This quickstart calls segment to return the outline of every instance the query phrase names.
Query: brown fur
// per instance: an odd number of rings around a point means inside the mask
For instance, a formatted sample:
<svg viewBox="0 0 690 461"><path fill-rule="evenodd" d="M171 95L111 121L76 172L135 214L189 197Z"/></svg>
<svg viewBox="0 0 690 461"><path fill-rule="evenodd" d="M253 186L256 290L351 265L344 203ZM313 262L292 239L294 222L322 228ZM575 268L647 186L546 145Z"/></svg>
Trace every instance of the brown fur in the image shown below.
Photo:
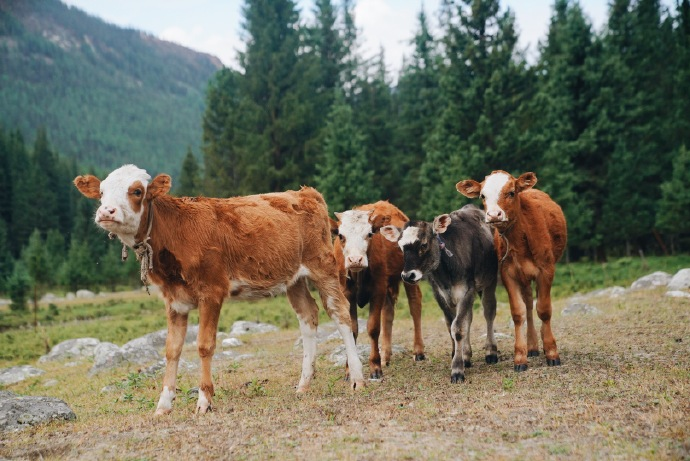
<svg viewBox="0 0 690 461"><path fill-rule="evenodd" d="M166 343L167 365L163 385L174 390L177 366L182 348L187 324L187 313L181 313L172 308L175 302L199 307L198 351L201 358L201 388L209 398L214 394L211 373L211 361L216 345L216 333L220 311L224 298L240 295L253 297L276 295L279 291L275 287L284 287L295 310L302 321L315 328L318 321L318 308L302 279L293 280L301 265L309 271L309 276L324 298L333 300L323 306L334 320L348 324L348 305L338 285L338 275L329 230L327 207L320 193L308 186L296 191L224 199L210 198L177 198L167 195L171 184L169 175L159 175L149 184L145 198L133 195L140 183L133 184L127 193L131 204L144 209L135 241L144 241L149 225L149 207L153 207L152 224L149 242L153 250L153 268L149 273L150 280L159 286L165 300L168 319L168 335ZM100 180L92 176L79 176L74 183L85 196L98 199ZM353 383L353 387L364 385L361 381Z"/></svg>
<svg viewBox="0 0 690 461"><path fill-rule="evenodd" d="M565 218L561 209L546 193L531 188L536 182L536 174L526 173L517 178L511 177L502 191L516 191L512 200L502 192L498 204L508 217L508 223L494 228L494 240L503 283L508 293L515 330L515 370L526 370L527 356L538 355L538 342L532 314L533 305L532 282L536 283L537 297L537 314L542 321L541 336L548 365L560 365L560 359L550 323L552 312L550 291L555 273L555 264L561 257L567 244L567 231ZM458 182L456 189L472 199L478 196L484 184L471 180ZM527 320L527 341L522 333L522 325Z"/></svg>
<svg viewBox="0 0 690 461"><path fill-rule="evenodd" d="M390 224L400 227L410 220L402 211L387 201L379 201L373 204L362 205L353 209L364 211L372 211L370 220L374 234L371 239L367 252L368 268L356 273L347 274L340 238L336 237L334 244L334 253L338 268L341 288L350 302L350 314L354 336L358 337L357 306L362 307L369 303L370 309L367 328L371 343L371 349L369 363L372 378L380 378L382 374L382 362L389 366L392 348L392 328L399 289L404 262L402 253L396 244L389 241L377 232L380 228ZM415 285L404 284L405 289L414 326L414 352L415 360L424 360L424 346L421 330L421 289ZM382 349L383 361L379 350L379 337L382 332ZM338 224L334 222L330 225L337 231Z"/></svg>

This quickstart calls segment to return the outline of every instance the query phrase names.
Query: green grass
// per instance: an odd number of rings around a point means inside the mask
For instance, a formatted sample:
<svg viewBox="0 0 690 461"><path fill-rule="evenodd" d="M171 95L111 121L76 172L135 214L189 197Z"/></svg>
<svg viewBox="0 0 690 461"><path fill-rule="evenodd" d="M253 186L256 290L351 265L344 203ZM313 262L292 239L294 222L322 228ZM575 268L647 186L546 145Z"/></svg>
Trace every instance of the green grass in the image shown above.
<svg viewBox="0 0 690 461"><path fill-rule="evenodd" d="M85 301L77 300L70 304L60 303L40 306L38 312L39 329L33 329L33 311L14 312L5 307L0 310L0 367L31 363L48 352L49 348L67 339L86 337L93 337L120 345L130 340L167 327L163 301L156 296L144 296L130 293ZM672 257L626 258L612 260L607 263L583 263L559 264L552 292L554 300L578 293L616 285L628 286L639 277L660 270L673 274L683 267L690 267L690 255ZM219 331L228 331L236 320L246 320L270 323L284 329L296 329L298 325L297 317L284 296L255 301L240 301L226 302L221 312ZM439 310L433 298L430 285L423 283L424 318L437 317ZM395 318L410 319L406 297L401 287ZM508 302L505 290L499 286L497 293L499 301ZM198 311L191 311L189 324L198 324ZM320 308L320 323L331 321L324 310ZM368 317L368 309L359 309L359 317ZM480 304L478 299L474 308L479 308Z"/></svg>

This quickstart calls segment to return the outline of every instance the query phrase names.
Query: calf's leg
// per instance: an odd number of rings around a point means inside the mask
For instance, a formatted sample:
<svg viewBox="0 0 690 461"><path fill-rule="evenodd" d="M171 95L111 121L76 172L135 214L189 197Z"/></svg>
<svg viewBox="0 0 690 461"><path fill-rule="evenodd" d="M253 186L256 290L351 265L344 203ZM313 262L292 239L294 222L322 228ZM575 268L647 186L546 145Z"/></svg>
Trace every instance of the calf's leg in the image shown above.
<svg viewBox="0 0 690 461"><path fill-rule="evenodd" d="M548 366L556 366L561 365L560 358L557 349L556 341L553 335L550 323L552 312L552 307L550 293L553 277L547 274L539 278L537 282L537 313L542 322L541 331L541 336L547 363Z"/></svg>
<svg viewBox="0 0 690 461"><path fill-rule="evenodd" d="M331 253L323 257L330 260L323 264L315 264L308 266L311 274L311 279L317 287L324 302L324 307L331 318L335 323L343 339L347 355L347 362L349 367L352 389L361 389L365 387L361 361L358 355L352 330L348 307L348 302L341 290L335 271L328 268L335 268L335 261Z"/></svg>
<svg viewBox="0 0 690 461"><path fill-rule="evenodd" d="M202 414L211 410L214 387L212 379L211 368L212 358L215 351L217 329L220 312L222 305L222 296L216 297L210 296L199 303L199 330L197 340L197 347L199 356L201 360L201 377L196 412Z"/></svg>
<svg viewBox="0 0 690 461"><path fill-rule="evenodd" d="M384 286L382 293L379 287L375 287L373 295L370 304L370 311L367 326L371 347L369 360L370 370L370 379L381 379L383 374L381 367L381 356L379 350L379 337L381 329L381 314L386 295Z"/></svg>
<svg viewBox="0 0 690 461"><path fill-rule="evenodd" d="M539 347L537 335L534 323L533 313L534 306L531 282L522 286L522 296L526 307L527 333L527 341L528 357L537 356L539 355Z"/></svg>
<svg viewBox="0 0 690 461"><path fill-rule="evenodd" d="M486 321L487 331L485 345L485 362L491 364L498 363L497 344L494 332L494 322L496 314L496 299L495 292L496 286L495 283L492 287L488 287L483 291L481 296L484 316Z"/></svg>
<svg viewBox="0 0 690 461"><path fill-rule="evenodd" d="M404 283L404 286L408 301L410 313L413 321L414 331L414 351L414 360L417 361L425 360L424 345L421 329L421 321L422 299L421 288L417 285L412 285Z"/></svg>
<svg viewBox="0 0 690 461"><path fill-rule="evenodd" d="M298 385L297 392L304 392L308 390L314 375L314 369L317 345L316 340L316 335L318 324L318 307L313 298L309 292L305 279L302 278L287 289L287 296L290 303L297 314L299 322L303 343L303 353L302 374Z"/></svg>
<svg viewBox="0 0 690 461"><path fill-rule="evenodd" d="M502 279L509 297L509 301L515 330L514 371L523 371L527 370L527 344L524 331L524 325L526 314L526 307L522 295L522 290L519 282L502 272Z"/></svg>
<svg viewBox="0 0 690 461"><path fill-rule="evenodd" d="M175 399L176 387L176 379L179 361L186 335L188 315L179 313L170 307L170 302L166 301L166 310L168 327L168 331L166 341L166 365L165 374L163 380L163 389L158 402L155 414L162 415L170 413L172 409L172 403Z"/></svg>
<svg viewBox="0 0 690 461"><path fill-rule="evenodd" d="M454 342L454 354L451 366L451 382L454 383L464 381L465 377L464 371L466 367L470 367L472 354L469 335L472 318L472 306L475 294L474 289L469 288L465 285L458 285L453 287L452 291L453 299L457 300L456 309L456 316L451 325L451 335Z"/></svg>
<svg viewBox="0 0 690 461"><path fill-rule="evenodd" d="M395 313L395 306L397 302L399 286L399 283L389 283L381 312L381 323L382 327L381 334L381 356L382 364L389 366L392 354L392 330Z"/></svg>

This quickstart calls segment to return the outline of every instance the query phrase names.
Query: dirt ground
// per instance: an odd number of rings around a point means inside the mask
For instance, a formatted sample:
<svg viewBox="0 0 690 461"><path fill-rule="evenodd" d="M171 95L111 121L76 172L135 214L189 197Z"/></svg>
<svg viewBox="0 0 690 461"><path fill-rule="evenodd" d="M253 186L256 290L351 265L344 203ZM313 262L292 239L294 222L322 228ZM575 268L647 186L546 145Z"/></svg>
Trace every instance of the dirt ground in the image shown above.
<svg viewBox="0 0 690 461"><path fill-rule="evenodd" d="M328 355L340 342L333 341L320 345L316 379L311 390L302 396L295 393L301 365L301 348L293 347L299 331L248 337L241 351L255 356L236 364L225 362L214 367L216 395L212 414L194 416L195 398L185 392L196 384L197 371L180 371L180 390L172 415L153 417L153 406L160 391L161 377L133 382L121 370L108 376L85 379L87 365L70 369L56 366L43 376L57 379L61 385L48 391L35 382L8 388L20 394L51 395L65 399L79 417L74 423L55 423L16 433L0 434L0 458L16 459L298 459L302 460L455 459L690 459L690 300L665 298L662 291L637 292L618 299L596 298L586 301L602 311L599 315L560 315L567 300L555 301L553 324L563 366L546 367L544 355L530 358L527 372L513 372L513 342L508 305L500 305L496 324L500 355L499 364L485 364L482 349L485 323L481 313L475 312L472 329L473 363L463 384L450 384L450 339L439 312L425 312L423 328L427 361L412 362L412 324L403 318L394 324L394 343L404 345L408 352L395 354L381 382L371 382L363 392L352 392L342 380L343 371L329 362ZM104 385L120 382L117 391L101 392ZM185 350L186 360L197 361L194 349Z"/></svg>

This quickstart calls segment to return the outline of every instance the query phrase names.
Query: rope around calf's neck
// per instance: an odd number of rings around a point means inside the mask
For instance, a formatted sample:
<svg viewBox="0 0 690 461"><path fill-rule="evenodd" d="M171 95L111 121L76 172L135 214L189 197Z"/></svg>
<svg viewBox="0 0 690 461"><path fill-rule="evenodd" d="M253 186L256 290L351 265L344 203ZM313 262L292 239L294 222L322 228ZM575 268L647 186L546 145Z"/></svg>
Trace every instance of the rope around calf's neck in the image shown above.
<svg viewBox="0 0 690 461"><path fill-rule="evenodd" d="M152 203L149 204L148 223L148 229L145 237L141 242L133 244L133 248L137 259L140 263L140 278L146 289L147 292L150 296L149 285L148 272L153 270L153 251L151 246L148 242L150 239L150 234L152 229L153 211ZM127 246L123 243L121 254L121 259L123 262L127 260L128 256L128 251ZM117 235L112 232L108 234L109 239L114 239Z"/></svg>

